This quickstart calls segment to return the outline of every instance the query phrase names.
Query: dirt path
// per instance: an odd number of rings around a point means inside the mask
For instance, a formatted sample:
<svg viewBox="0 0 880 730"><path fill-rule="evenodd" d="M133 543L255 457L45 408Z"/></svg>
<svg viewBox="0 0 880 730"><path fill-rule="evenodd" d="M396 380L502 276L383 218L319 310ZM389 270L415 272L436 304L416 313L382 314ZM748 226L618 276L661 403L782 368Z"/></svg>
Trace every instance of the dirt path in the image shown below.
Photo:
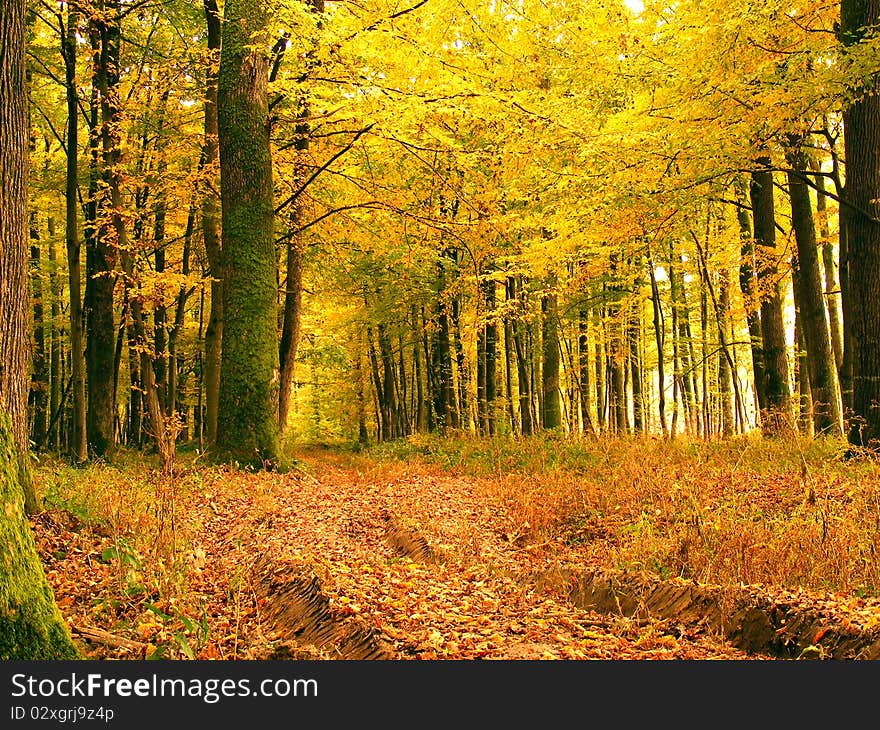
<svg viewBox="0 0 880 730"><path fill-rule="evenodd" d="M309 656L346 656L337 639L354 631L367 632L389 659L745 659L745 655L722 642L697 632L574 608L564 594L553 594L520 577L535 569L533 550L518 546L514 526L497 500L476 481L424 470L410 472L405 465L353 466L330 454L303 455L304 470L288 474L216 475L205 483L206 509L197 551L213 567L194 588L204 593L222 657ZM285 599L291 608L278 608Z"/></svg>

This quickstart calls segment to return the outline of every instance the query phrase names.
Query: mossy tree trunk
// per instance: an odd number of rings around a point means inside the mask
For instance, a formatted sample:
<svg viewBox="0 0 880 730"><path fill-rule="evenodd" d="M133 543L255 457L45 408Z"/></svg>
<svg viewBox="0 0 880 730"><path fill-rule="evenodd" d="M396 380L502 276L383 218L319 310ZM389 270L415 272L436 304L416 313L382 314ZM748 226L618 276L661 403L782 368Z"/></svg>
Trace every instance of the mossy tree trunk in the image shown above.
<svg viewBox="0 0 880 730"><path fill-rule="evenodd" d="M224 330L221 360L218 424L216 449L218 458L266 468L278 462L279 452L278 402L279 394L279 359L276 335L276 286L277 266L273 229L273 188L268 116L268 60L260 48L267 47L267 10L256 0L232 0L226 4L218 82L218 133L221 181Z"/></svg>
<svg viewBox="0 0 880 730"><path fill-rule="evenodd" d="M0 73L0 239L0 362L3 366L0 370L0 660L77 658L77 654L45 578L25 514L25 502L21 476L28 473L21 465L26 463L27 438L25 413L27 393L27 298L20 295L27 290L27 100L24 63L25 0L10 0L0 5L0 45L4 50Z"/></svg>

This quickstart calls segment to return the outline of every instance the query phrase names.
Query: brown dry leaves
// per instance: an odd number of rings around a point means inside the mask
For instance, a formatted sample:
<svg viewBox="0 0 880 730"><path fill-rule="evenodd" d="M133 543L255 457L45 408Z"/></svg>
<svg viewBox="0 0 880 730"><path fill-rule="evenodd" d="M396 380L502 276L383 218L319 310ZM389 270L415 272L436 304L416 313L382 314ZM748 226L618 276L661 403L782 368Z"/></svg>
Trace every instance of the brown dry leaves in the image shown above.
<svg viewBox="0 0 880 730"><path fill-rule="evenodd" d="M184 584L173 597L152 592L132 596L121 575L126 561L103 552L118 542L80 524L65 524L59 513L46 513L34 522L40 552L60 606L71 626L97 628L141 643L142 649L90 646L93 656L143 658L161 648L164 656L222 659L266 658L281 641L261 618L263 608L252 583L251 567L259 557L316 573L335 616L373 628L399 659L674 659L743 658L742 654L708 637L655 623L646 625L584 611L522 576L550 567L545 551L530 541L489 488L477 480L449 476L423 466L411 471L404 465L346 464L324 454L306 456L303 470L287 474L252 474L219 469L205 470L201 484L178 509L190 541L179 553L185 564ZM387 541L387 517L423 536L442 559L422 564L402 555ZM207 636L194 628L196 614L204 612Z"/></svg>

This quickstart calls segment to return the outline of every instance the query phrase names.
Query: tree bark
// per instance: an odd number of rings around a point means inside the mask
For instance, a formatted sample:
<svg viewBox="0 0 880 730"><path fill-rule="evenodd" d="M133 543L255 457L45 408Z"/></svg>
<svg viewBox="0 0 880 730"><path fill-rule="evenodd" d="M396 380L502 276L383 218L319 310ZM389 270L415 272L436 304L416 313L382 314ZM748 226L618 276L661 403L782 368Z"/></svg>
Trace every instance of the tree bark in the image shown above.
<svg viewBox="0 0 880 730"><path fill-rule="evenodd" d="M223 324L222 251L220 225L220 211L217 196L212 183L218 178L219 160L217 102L218 67L221 42L221 22L216 0L203 0L207 29L208 63L206 71L206 84L204 114L203 173L206 183L203 187L202 206L202 229L209 274L211 278L209 303L210 311L205 332L205 349L203 375L205 395L205 440L212 445L216 442L217 430Z"/></svg>
<svg viewBox="0 0 880 730"><path fill-rule="evenodd" d="M843 112L846 159L845 199L847 203L845 229L848 249L846 259L841 262L841 279L845 266L849 291L845 296L849 304L846 316L849 320L852 348L852 413L849 425L849 441L852 445L880 449L880 305L880 83L875 72L854 90L854 100L845 107ZM875 0L841 0L840 38L845 47L874 41L874 30L880 21L880 4Z"/></svg>
<svg viewBox="0 0 880 730"><path fill-rule="evenodd" d="M818 249L809 190L804 178L807 166L799 140L789 139L790 148L786 155L788 164L794 171L787 174L793 226L798 254L793 259L793 280L798 293L799 322L806 352L815 434L842 435L842 422L837 370L831 344L818 255Z"/></svg>
<svg viewBox="0 0 880 730"><path fill-rule="evenodd" d="M764 375L759 297L757 291L757 281L755 269L754 240L752 236L752 227L748 211L743 208L745 196L742 185L737 185L737 196L741 205L737 207L737 219L739 224L741 245L740 254L739 282L746 314L746 322L749 335L756 417L756 426L760 425L760 413L766 409L766 397L764 391Z"/></svg>
<svg viewBox="0 0 880 730"><path fill-rule="evenodd" d="M41 258L39 227L36 211L32 211L30 223L30 273L32 301L33 353L32 357L31 398L33 409L30 433L30 438L38 449L45 445L48 420L49 373L47 365L45 336L43 269Z"/></svg>
<svg viewBox="0 0 880 730"><path fill-rule="evenodd" d="M767 434L777 433L792 424L792 410L788 363L783 314L783 302L781 278L777 269L777 258L772 173L770 169L771 161L769 156L761 156L756 161L757 169L751 173L750 193L753 212L755 241L760 253L757 272L761 297L761 309L762 345L764 372L764 388L766 408L762 416L762 427Z"/></svg>
<svg viewBox="0 0 880 730"><path fill-rule="evenodd" d="M219 405L223 417L217 420L217 457L262 468L273 468L279 460L278 408L279 386L276 303L277 262L275 254L272 164L268 120L268 61L261 47L267 47L267 10L256 0L232 0L226 4L218 84L218 132L221 178L223 285L223 308L224 316Z"/></svg>
<svg viewBox="0 0 880 730"><path fill-rule="evenodd" d="M85 302L87 325L86 363L88 391L87 416L87 437L89 448L96 457L111 457L115 448L114 353L115 349L114 294L116 279L117 243L114 239L107 218L123 214L115 206L117 201L108 198L116 194L121 206L121 152L119 131L120 113L118 91L120 76L120 13L119 0L111 0L109 7L100 2L99 8L102 12L93 15L90 22L94 63L93 69L93 100L100 111L100 129L93 130L100 148L100 175L104 192L97 192L93 212L91 235L87 236L87 276Z"/></svg>
<svg viewBox="0 0 880 730"><path fill-rule="evenodd" d="M548 284L549 290L541 299L542 319L542 358L541 381L543 394L542 415L542 427L547 430L559 429L561 425L561 411L559 383L560 360L558 311L558 302L555 290L556 280L555 276L549 279Z"/></svg>
<svg viewBox="0 0 880 730"><path fill-rule="evenodd" d="M71 377L72 394L71 399L72 411L69 437L71 457L75 463L84 463L87 459L85 345L83 326L83 313L81 246L78 230L78 122L79 112L77 96L76 65L77 32L79 24L79 15L75 4L68 3L67 29L61 40L61 46L65 69L65 89L67 109L67 146L65 185L65 235L68 275Z"/></svg>
<svg viewBox="0 0 880 730"><path fill-rule="evenodd" d="M63 384L61 374L62 346L63 330L58 326L61 319L61 281L58 273L56 245L56 225L54 216L48 216L48 251L50 294L51 299L50 310L51 315L50 332L51 339L50 344L49 371L50 386L49 405L50 423L47 433L47 446L52 450L60 449L59 429L54 414L60 409Z"/></svg>
<svg viewBox="0 0 880 730"><path fill-rule="evenodd" d="M0 6L0 48L4 49L0 69L0 238L0 352L0 501L5 507L0 513L0 636L0 660L42 660L75 659L78 655L47 583L25 513L23 477L27 478L27 447L26 412L28 363L27 298L21 294L27 291L27 179L28 175L27 98L25 79L25 0L8 0Z"/></svg>

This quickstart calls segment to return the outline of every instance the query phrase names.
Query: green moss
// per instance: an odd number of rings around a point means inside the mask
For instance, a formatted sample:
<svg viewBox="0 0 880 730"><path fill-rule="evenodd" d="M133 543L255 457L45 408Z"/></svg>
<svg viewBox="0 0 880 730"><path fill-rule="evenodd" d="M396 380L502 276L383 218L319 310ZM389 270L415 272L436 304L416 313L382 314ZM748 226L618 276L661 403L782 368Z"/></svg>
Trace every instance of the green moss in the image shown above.
<svg viewBox="0 0 880 730"><path fill-rule="evenodd" d="M276 299L277 295L277 262L273 229L274 209L271 156L266 119L268 115L266 59L254 50L253 41L266 32L266 17L261 4L250 0L227 2L218 83L218 129L220 146L223 255L223 341L215 459L260 468L276 468L279 458L278 398L279 378Z"/></svg>
<svg viewBox="0 0 880 730"><path fill-rule="evenodd" d="M77 659L79 654L72 641L45 577L24 511L24 501L19 479L18 461L7 414L0 412L0 660L21 659Z"/></svg>

